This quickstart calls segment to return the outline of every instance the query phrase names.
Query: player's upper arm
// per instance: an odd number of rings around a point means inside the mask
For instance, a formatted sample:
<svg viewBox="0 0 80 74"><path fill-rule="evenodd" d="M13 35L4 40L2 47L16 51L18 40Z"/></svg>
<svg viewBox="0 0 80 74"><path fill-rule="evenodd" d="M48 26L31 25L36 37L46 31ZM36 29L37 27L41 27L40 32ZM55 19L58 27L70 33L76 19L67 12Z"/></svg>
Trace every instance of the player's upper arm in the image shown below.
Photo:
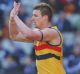
<svg viewBox="0 0 80 74"><path fill-rule="evenodd" d="M54 39L58 37L58 34L56 30L49 28L47 28L43 30L37 30L33 32L33 38L34 40L38 40L41 41L39 40L44 41L49 41Z"/></svg>
<svg viewBox="0 0 80 74"><path fill-rule="evenodd" d="M13 38L14 40L19 41L27 42L40 41L50 41L58 37L58 34L56 30L48 28L47 28L43 30L35 29L34 31L33 29L30 35L28 36L29 35L25 35L20 32L17 34L15 38Z"/></svg>
<svg viewBox="0 0 80 74"><path fill-rule="evenodd" d="M43 30L41 30L41 31L43 35L43 39L41 40L46 41L50 41L55 39L59 37L58 33L55 29L47 28Z"/></svg>

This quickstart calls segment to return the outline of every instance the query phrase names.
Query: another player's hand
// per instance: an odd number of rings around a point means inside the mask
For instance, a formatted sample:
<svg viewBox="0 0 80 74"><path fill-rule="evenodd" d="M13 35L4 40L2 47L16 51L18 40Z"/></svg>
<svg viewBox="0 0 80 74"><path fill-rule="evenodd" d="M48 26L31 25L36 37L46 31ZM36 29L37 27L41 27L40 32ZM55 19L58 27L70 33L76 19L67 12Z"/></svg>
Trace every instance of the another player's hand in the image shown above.
<svg viewBox="0 0 80 74"><path fill-rule="evenodd" d="M12 10L11 9L10 17L14 17L16 14L17 16L20 8L20 3L18 3L14 2L14 6Z"/></svg>

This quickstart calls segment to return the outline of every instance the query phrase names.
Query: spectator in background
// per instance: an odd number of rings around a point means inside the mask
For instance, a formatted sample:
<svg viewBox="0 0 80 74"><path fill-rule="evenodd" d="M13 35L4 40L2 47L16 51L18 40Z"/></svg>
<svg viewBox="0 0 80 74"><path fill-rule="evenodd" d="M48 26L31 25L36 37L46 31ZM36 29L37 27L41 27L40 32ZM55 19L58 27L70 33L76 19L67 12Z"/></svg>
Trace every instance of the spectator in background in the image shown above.
<svg viewBox="0 0 80 74"><path fill-rule="evenodd" d="M0 0L0 9L1 9L5 12L6 12L7 14L8 10L9 12L12 7L13 0Z"/></svg>
<svg viewBox="0 0 80 74"><path fill-rule="evenodd" d="M80 32L77 32L75 35L75 41L74 39L75 44L74 42L74 47L72 51L72 54L71 54L67 57L64 59L64 62L65 68L67 72L67 74L80 74ZM69 51L71 50L68 50L65 52ZM71 47L71 49L72 49L72 48Z"/></svg>
<svg viewBox="0 0 80 74"><path fill-rule="evenodd" d="M7 53L5 57L2 62L2 68L4 69L5 73L6 74L23 74L22 71L22 69L20 69L20 64L16 61L18 60L19 61L18 57L10 53Z"/></svg>
<svg viewBox="0 0 80 74"><path fill-rule="evenodd" d="M0 30L3 29L5 20L4 19L4 11L2 10L0 10Z"/></svg>
<svg viewBox="0 0 80 74"><path fill-rule="evenodd" d="M76 4L75 0L69 0L71 1L66 1L68 2L64 5L64 9L65 19L71 24L70 27L71 25L72 31L76 31L77 25L76 27L78 20L79 22L80 16L80 15L76 13ZM66 25L64 24L65 29L66 27ZM68 25L67 28L70 28L68 26L70 25L67 24Z"/></svg>
<svg viewBox="0 0 80 74"><path fill-rule="evenodd" d="M25 63L24 74L37 74L36 68L36 64L35 61L33 61L31 57L28 56L25 61Z"/></svg>
<svg viewBox="0 0 80 74"><path fill-rule="evenodd" d="M80 15L80 0L76 0L77 2L77 10Z"/></svg>
<svg viewBox="0 0 80 74"><path fill-rule="evenodd" d="M28 16L29 18L29 15L26 11L24 7L24 6L23 4L20 8L19 14L18 14L20 18L24 23L27 18Z"/></svg>
<svg viewBox="0 0 80 74"><path fill-rule="evenodd" d="M53 18L52 22L56 24L57 24L58 28L63 32L66 31L64 32L69 31L75 31L77 29L75 28L74 27L72 22L74 21L71 21L70 17L71 19L73 15L74 17L73 13L74 14L76 9L74 1L68 2L69 1L65 1L63 2L62 2L64 6L63 12L62 10L60 13L59 15L58 13L57 20L58 21L55 21L55 17L53 15Z"/></svg>
<svg viewBox="0 0 80 74"><path fill-rule="evenodd" d="M74 48L73 49L73 54L72 54L68 57L64 59L64 63L67 73L68 74L80 74L80 44L75 44Z"/></svg>
<svg viewBox="0 0 80 74"><path fill-rule="evenodd" d="M33 16L31 14L33 10L33 8L35 5L36 4L40 2L40 0L34 0L34 3L33 0L21 0L21 2L24 6L25 10L28 14L29 16Z"/></svg>

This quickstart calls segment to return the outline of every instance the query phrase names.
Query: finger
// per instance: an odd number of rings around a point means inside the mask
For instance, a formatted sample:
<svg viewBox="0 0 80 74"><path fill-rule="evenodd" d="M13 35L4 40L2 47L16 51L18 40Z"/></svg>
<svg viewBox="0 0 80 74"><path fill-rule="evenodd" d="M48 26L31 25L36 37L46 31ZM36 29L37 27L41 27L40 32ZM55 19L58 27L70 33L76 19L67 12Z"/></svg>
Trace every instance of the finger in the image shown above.
<svg viewBox="0 0 80 74"><path fill-rule="evenodd" d="M20 3L19 3L15 6L18 8L20 8Z"/></svg>
<svg viewBox="0 0 80 74"><path fill-rule="evenodd" d="M14 7L17 7L15 6L20 5L20 3L16 3L14 0Z"/></svg>
<svg viewBox="0 0 80 74"><path fill-rule="evenodd" d="M20 3L16 5L16 11L19 11L20 7Z"/></svg>
<svg viewBox="0 0 80 74"><path fill-rule="evenodd" d="M16 2L14 0L14 7L16 7Z"/></svg>

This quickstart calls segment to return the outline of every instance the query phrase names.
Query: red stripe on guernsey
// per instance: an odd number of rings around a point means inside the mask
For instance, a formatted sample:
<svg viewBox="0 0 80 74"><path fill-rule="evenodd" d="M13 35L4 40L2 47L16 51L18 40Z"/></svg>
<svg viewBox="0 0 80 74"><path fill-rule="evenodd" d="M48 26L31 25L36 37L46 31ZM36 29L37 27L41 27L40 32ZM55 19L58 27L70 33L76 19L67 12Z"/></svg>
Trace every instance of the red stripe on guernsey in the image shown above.
<svg viewBox="0 0 80 74"><path fill-rule="evenodd" d="M61 47L48 45L44 44L43 45L37 46L35 46L35 48L37 51L47 49L47 48L50 49L60 52L61 52Z"/></svg>

